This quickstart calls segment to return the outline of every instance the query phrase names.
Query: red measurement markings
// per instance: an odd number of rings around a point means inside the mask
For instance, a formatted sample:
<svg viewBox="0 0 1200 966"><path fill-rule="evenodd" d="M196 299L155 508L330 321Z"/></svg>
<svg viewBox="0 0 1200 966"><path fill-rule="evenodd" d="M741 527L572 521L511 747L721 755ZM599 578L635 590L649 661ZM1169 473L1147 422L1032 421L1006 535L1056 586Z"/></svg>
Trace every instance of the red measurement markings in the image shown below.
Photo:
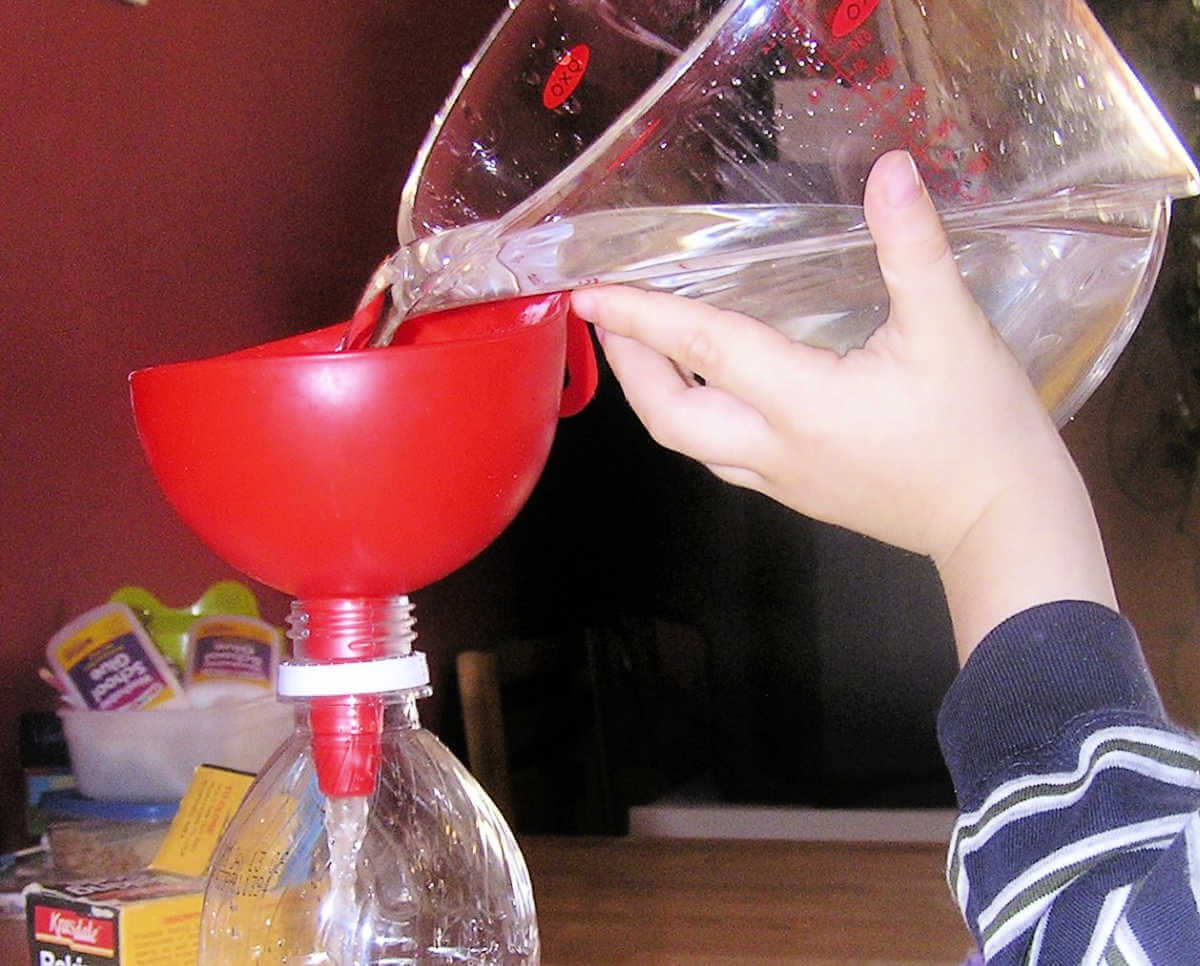
<svg viewBox="0 0 1200 966"><path fill-rule="evenodd" d="M784 0L780 7L790 23L804 32L805 41L775 38L763 48L764 55L782 47L811 77L831 81L827 87L811 89L807 97L814 107L832 97L831 107L849 111L858 103L852 119L860 126L873 125L872 139L881 144L888 141L910 153L920 167L930 192L947 199L975 202L986 200L988 190L978 179L991 167L994 159L987 151L979 151L960 167L952 150L940 144L958 126L952 121L942 121L931 138L919 116L927 99L927 90L921 85L906 87L893 81L899 62L889 53L875 58L869 49L877 39L869 29L860 25L876 10L879 0L843 0L835 13L833 36L842 41L833 48L814 39L820 32L813 30L803 8L812 6L811 0Z"/></svg>
<svg viewBox="0 0 1200 966"><path fill-rule="evenodd" d="M854 119L860 126L874 123L873 141L884 142L889 135L914 157L923 172L930 190L935 193L948 196L961 194L961 182L956 182L949 170L929 155L928 138L921 124L913 119L923 106L927 97L927 90L920 85L905 89L889 81L897 66L894 58L886 57L873 63L861 56L854 56L870 42L872 36L865 29L858 31L838 58L823 61L833 73L837 82L836 87L842 94L842 105L847 111L856 100L860 103ZM810 99L814 104L824 98L820 90L810 93Z"/></svg>
<svg viewBox="0 0 1200 966"><path fill-rule="evenodd" d="M906 90L887 84L874 105L874 114L877 124L875 140L883 141L883 131L890 131L901 147L911 155L921 171L930 192L948 197L957 193L956 183L949 167L933 155L931 142L922 122L911 118L925 103L927 93L925 87L919 86Z"/></svg>
<svg viewBox="0 0 1200 966"><path fill-rule="evenodd" d="M590 48L585 44L579 44L562 55L557 62L544 87L542 97L543 104L547 109L554 110L562 106L581 84L587 71L591 55Z"/></svg>
<svg viewBox="0 0 1200 966"><path fill-rule="evenodd" d="M864 28L855 32L836 56L819 44L801 66L808 68L819 79L827 68L832 73L834 82L843 95L843 105L848 106L851 101L857 98L862 100L869 114L883 106L872 95L873 85L891 77L897 67L894 58L886 56L876 61L863 53L875 40L874 35Z"/></svg>

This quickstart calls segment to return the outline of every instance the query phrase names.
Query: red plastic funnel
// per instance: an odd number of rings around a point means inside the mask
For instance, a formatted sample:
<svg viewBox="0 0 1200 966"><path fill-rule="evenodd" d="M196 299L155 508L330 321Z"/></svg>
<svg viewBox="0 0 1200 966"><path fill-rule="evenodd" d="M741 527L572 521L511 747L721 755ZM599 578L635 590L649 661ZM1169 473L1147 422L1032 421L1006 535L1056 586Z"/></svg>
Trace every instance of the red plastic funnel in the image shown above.
<svg viewBox="0 0 1200 966"><path fill-rule="evenodd" d="M568 298L558 294L460 308L406 321L391 347L337 352L344 324L227 355L136 371L130 380L137 429L155 477L179 515L219 556L249 576L299 598L380 597L411 592L455 570L484 549L511 521L528 497L544 465L559 416L581 408L595 387L595 364L584 325L568 315ZM569 342L574 376L563 394Z"/></svg>

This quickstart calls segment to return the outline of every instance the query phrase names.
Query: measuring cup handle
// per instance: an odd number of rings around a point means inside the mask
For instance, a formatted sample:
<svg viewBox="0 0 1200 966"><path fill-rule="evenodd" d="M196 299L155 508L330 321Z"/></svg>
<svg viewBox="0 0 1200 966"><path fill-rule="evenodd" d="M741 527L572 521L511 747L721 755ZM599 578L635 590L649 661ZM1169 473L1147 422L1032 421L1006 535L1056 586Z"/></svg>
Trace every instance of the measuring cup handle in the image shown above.
<svg viewBox="0 0 1200 966"><path fill-rule="evenodd" d="M592 398L598 386L599 372L588 325L572 312L568 312L566 323L566 380L560 403L560 417L572 416L582 410Z"/></svg>

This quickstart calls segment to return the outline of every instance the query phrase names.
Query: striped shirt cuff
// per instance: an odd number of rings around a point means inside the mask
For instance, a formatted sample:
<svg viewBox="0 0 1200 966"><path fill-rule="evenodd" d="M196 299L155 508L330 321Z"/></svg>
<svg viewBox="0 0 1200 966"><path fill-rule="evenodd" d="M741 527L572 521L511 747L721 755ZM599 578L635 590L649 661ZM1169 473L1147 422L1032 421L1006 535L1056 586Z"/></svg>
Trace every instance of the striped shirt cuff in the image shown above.
<svg viewBox="0 0 1200 966"><path fill-rule="evenodd" d="M1091 602L1061 601L1031 608L1008 619L989 634L970 657L944 699L938 718L938 737L963 810L975 808L990 789L1013 773L1020 773L1039 763L1052 768L1058 763L1056 757L1041 760L1053 738L1066 728L1091 721L1098 726L1120 722L1164 726L1165 715L1136 636L1128 622L1107 607Z"/></svg>

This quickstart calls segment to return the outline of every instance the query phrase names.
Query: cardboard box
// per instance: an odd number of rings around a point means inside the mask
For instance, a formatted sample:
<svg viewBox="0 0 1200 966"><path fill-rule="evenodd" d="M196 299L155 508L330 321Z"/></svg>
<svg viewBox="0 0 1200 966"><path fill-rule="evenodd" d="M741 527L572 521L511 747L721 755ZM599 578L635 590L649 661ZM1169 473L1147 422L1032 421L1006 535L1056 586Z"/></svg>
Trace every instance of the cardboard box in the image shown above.
<svg viewBox="0 0 1200 966"><path fill-rule="evenodd" d="M114 878L37 887L25 897L32 963L37 966L195 966L197 961L200 918L203 899L203 881L148 871Z"/></svg>
<svg viewBox="0 0 1200 966"><path fill-rule="evenodd" d="M26 890L26 913L32 966L196 966L204 885L208 867L221 835L253 780L253 776L207 766L199 767L157 855L146 871L104 879L35 883Z"/></svg>

